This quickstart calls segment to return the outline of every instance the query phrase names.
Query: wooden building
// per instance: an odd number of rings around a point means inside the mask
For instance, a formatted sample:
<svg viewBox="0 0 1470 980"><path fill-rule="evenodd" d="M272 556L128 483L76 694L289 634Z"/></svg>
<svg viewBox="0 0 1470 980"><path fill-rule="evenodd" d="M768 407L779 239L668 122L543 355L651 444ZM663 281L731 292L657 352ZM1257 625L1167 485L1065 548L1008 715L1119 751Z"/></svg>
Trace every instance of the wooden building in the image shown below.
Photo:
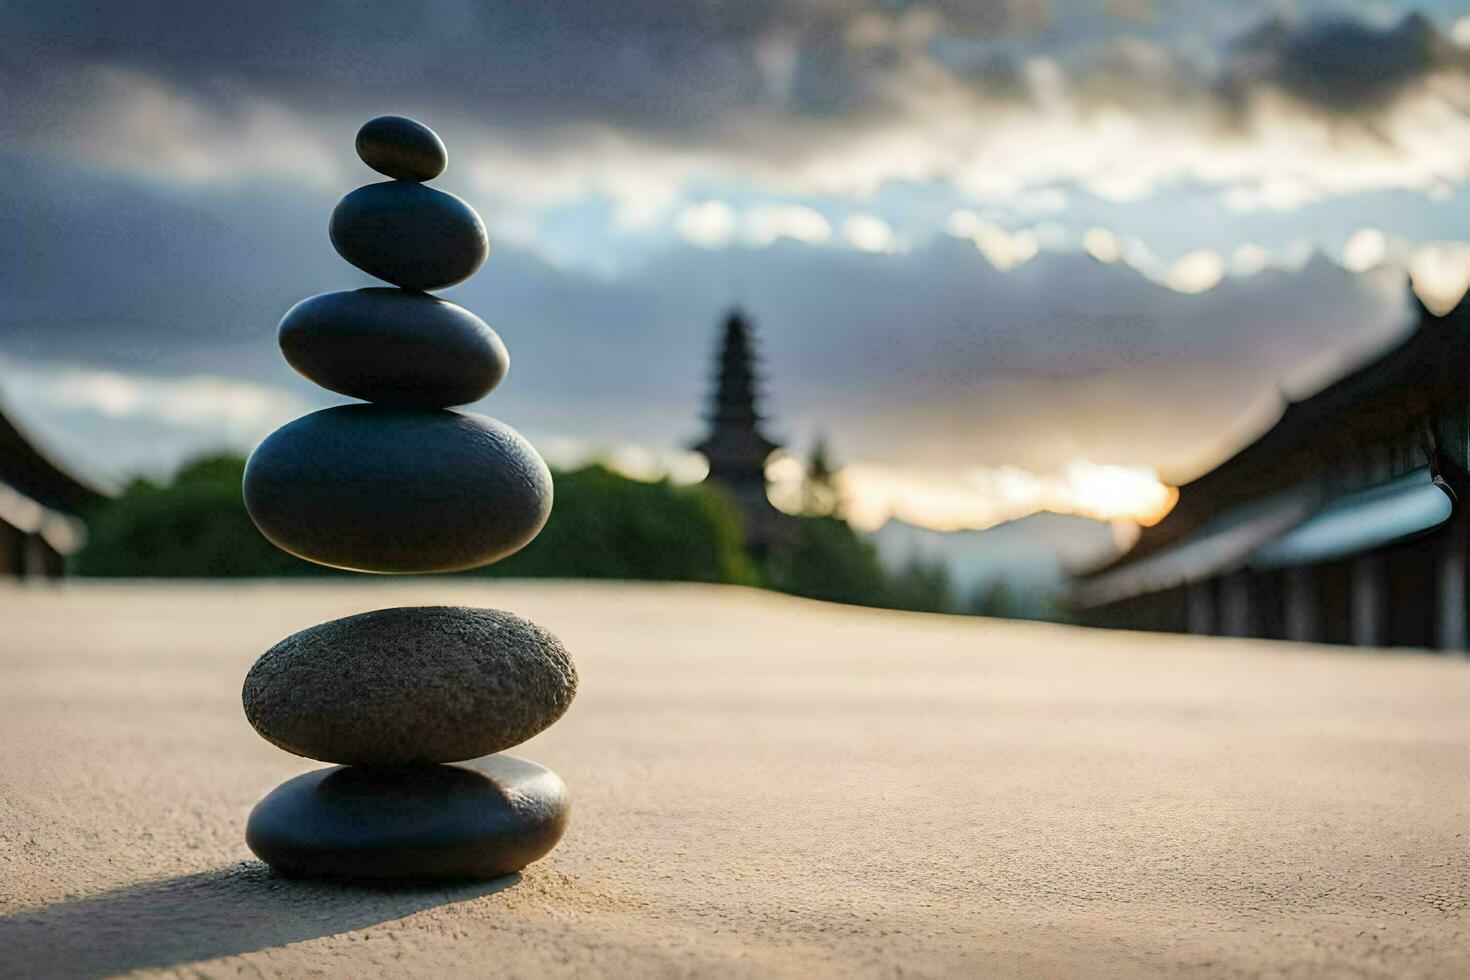
<svg viewBox="0 0 1470 980"><path fill-rule="evenodd" d="M1311 396L1289 404L1271 429L1211 471L1181 487L1178 505L1123 556L1077 577L1073 600L1085 622L1115 627L1375 646L1410 646L1462 651L1467 647L1467 522L1465 501L1470 501L1470 303L1470 296L1445 316L1436 316L1414 298L1417 328L1398 346Z"/></svg>
<svg viewBox="0 0 1470 980"><path fill-rule="evenodd" d="M708 480L719 486L737 505L748 549L758 558L788 543L794 529L792 520L770 504L765 466L770 455L781 447L763 432L764 417L758 412L759 386L750 320L738 309L732 309L726 317L719 342L710 408L704 417L709 427L705 437L690 447L705 456L709 464Z"/></svg>
<svg viewBox="0 0 1470 980"><path fill-rule="evenodd" d="M61 469L38 450L4 414L0 412L0 577L33 578L57 578L64 574L64 556L79 547L85 539L84 514L103 499L101 494Z"/></svg>

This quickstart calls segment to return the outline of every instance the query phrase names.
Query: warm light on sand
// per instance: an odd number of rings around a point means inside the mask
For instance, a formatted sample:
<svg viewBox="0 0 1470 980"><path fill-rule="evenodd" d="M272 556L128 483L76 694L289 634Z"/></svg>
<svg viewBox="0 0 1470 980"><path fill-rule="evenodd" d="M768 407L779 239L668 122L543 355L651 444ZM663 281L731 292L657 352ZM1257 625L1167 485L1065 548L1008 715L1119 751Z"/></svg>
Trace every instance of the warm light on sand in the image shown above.
<svg viewBox="0 0 1470 980"><path fill-rule="evenodd" d="M938 530L980 529L1041 511L1080 515L1106 521L1125 521L1149 526L1162 518L1177 500L1177 491L1161 481L1151 468L1097 464L1076 458L1057 475L1040 475L1015 466L980 467L960 472L921 471L858 463L845 468L837 476L847 518L860 529L875 530L891 518ZM788 512L800 512L803 466L799 460L784 455L774 458L768 468L773 504Z"/></svg>

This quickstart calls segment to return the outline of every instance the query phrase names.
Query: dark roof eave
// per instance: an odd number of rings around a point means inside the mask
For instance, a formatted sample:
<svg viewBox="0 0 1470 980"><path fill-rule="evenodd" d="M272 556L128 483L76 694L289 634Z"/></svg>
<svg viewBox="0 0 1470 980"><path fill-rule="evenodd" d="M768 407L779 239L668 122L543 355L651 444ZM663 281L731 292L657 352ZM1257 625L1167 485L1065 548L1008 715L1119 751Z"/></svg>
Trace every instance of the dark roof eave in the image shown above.
<svg viewBox="0 0 1470 980"><path fill-rule="evenodd" d="M1468 295L1451 313L1439 318L1416 302L1420 324L1400 342L1362 366L1304 398L1286 403L1275 423L1212 470L1179 487L1179 504L1161 522L1143 530L1130 551L1074 577L1085 580L1139 561L1189 536L1223 508L1238 503L1249 491L1267 489L1251 476L1268 472L1271 466L1284 458L1322 444L1326 433L1361 432L1371 436L1376 430L1402 424L1422 406L1397 397L1407 384L1433 389L1441 381L1470 374L1470 299Z"/></svg>
<svg viewBox="0 0 1470 980"><path fill-rule="evenodd" d="M39 450L4 413L0 411L0 481L47 508L74 516L79 515L108 498L104 493L64 471Z"/></svg>

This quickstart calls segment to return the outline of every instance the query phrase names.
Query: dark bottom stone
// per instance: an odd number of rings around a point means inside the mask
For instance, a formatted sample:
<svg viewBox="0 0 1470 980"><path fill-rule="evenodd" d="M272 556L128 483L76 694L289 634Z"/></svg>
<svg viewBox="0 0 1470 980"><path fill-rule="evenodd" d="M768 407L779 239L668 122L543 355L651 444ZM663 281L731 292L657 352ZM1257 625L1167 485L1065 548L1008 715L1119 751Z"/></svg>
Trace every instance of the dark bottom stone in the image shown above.
<svg viewBox="0 0 1470 980"><path fill-rule="evenodd" d="M569 808L563 783L551 770L518 758L499 754L460 764L410 768L334 767L310 772L283 783L257 804L247 822L246 841L252 852L280 872L299 875L360 878L487 878L511 873L546 855L560 840L568 819Z"/></svg>

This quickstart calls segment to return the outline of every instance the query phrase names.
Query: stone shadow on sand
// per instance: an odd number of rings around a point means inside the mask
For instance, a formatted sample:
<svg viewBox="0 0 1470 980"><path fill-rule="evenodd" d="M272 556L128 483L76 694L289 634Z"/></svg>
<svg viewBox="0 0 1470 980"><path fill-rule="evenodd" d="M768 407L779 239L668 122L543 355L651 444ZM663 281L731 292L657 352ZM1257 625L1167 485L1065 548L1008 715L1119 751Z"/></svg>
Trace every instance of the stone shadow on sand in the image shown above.
<svg viewBox="0 0 1470 980"><path fill-rule="evenodd" d="M249 861L201 873L142 883L88 897L25 910L0 918L0 977L101 976L149 968L164 968L348 932L399 919L428 908L469 900L506 889L521 880L518 873L480 882L371 883L355 884L291 878L279 875L260 862Z"/></svg>

